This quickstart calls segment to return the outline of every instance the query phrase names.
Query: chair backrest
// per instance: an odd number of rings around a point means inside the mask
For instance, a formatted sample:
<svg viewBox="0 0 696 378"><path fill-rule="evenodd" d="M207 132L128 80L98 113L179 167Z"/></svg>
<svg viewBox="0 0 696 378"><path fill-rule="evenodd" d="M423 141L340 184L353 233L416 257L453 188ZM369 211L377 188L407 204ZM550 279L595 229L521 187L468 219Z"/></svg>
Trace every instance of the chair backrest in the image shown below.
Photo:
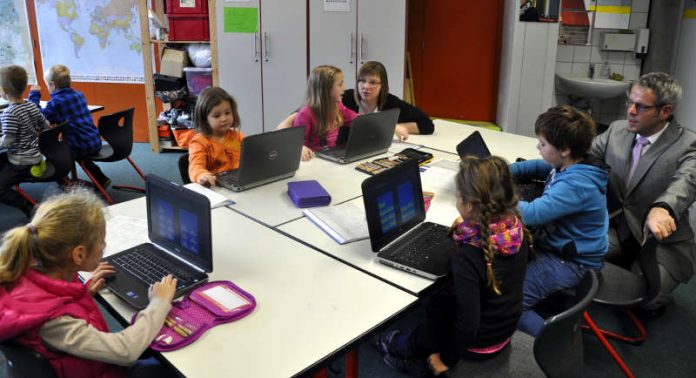
<svg viewBox="0 0 696 378"><path fill-rule="evenodd" d="M183 184L187 184L192 182L191 181L188 171L189 165L189 153L184 153L186 154L181 155L178 160L178 166L181 177Z"/></svg>
<svg viewBox="0 0 696 378"><path fill-rule="evenodd" d="M127 158L131 153L133 142L133 122L134 108L130 108L122 111L100 117L98 123L99 132L101 136L112 147L114 154L107 159L100 161L117 161Z"/></svg>
<svg viewBox="0 0 696 378"><path fill-rule="evenodd" d="M654 299L659 294L661 281L657 259L657 247L659 243L654 237L650 237L642 247L638 257L638 262L646 282L646 287L647 289L641 303L647 303Z"/></svg>
<svg viewBox="0 0 696 378"><path fill-rule="evenodd" d="M537 363L548 377L581 377L583 361L583 336L580 326L583 313L592 301L598 289L598 281L597 274L592 270L588 270L576 288L575 293L575 304L568 309L547 319L542 330L537 336L534 343L534 356Z"/></svg>
<svg viewBox="0 0 696 378"><path fill-rule="evenodd" d="M36 352L32 350L14 343L6 343L0 344L0 362L3 366L0 366L0 376L10 378L36 377L39 378L52 378L56 376L54 371L48 360Z"/></svg>
<svg viewBox="0 0 696 378"><path fill-rule="evenodd" d="M64 134L68 132L68 125L63 125L55 128L44 131L39 136L39 150L46 158L48 163L53 167L51 172L33 181L54 181L67 176L74 165L69 144Z"/></svg>

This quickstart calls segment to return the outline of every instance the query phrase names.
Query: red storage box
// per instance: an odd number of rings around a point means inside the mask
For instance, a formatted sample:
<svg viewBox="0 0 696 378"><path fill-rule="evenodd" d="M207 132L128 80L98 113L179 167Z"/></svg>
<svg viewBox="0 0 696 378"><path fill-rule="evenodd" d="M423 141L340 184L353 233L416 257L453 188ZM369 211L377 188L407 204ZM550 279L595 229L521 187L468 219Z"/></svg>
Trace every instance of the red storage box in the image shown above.
<svg viewBox="0 0 696 378"><path fill-rule="evenodd" d="M166 14L208 14L208 0L166 0Z"/></svg>
<svg viewBox="0 0 696 378"><path fill-rule="evenodd" d="M198 41L209 40L209 22L207 14L197 15L175 15L169 14L167 15L169 22L169 40L174 41Z"/></svg>

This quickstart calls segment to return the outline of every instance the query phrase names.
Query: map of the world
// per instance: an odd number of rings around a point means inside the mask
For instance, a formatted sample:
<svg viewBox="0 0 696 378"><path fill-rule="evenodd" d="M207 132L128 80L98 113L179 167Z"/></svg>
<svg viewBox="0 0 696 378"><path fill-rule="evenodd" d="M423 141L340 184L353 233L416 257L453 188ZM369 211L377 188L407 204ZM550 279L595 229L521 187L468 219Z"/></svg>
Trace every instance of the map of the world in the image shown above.
<svg viewBox="0 0 696 378"><path fill-rule="evenodd" d="M0 66L15 64L24 67L27 71L30 83L36 83L36 76L33 61L33 54L27 19L25 0L0 0Z"/></svg>
<svg viewBox="0 0 696 378"><path fill-rule="evenodd" d="M43 67L47 69L55 64L63 64L69 67L73 81L143 82L142 48L137 0L35 0L36 13Z"/></svg>

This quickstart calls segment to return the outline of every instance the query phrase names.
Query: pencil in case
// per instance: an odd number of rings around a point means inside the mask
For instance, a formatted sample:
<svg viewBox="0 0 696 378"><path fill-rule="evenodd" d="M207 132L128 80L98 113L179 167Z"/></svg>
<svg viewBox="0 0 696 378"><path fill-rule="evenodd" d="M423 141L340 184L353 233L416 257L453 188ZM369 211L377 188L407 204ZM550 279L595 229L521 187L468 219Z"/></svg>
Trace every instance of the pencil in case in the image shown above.
<svg viewBox="0 0 696 378"><path fill-rule="evenodd" d="M172 303L172 308L165 319L165 323L149 347L157 351L171 351L179 349L193 342L199 338L209 329L221 324L231 322L244 317L253 311L256 306L256 302L254 297L231 282L227 281L213 281L196 288L181 300Z"/></svg>

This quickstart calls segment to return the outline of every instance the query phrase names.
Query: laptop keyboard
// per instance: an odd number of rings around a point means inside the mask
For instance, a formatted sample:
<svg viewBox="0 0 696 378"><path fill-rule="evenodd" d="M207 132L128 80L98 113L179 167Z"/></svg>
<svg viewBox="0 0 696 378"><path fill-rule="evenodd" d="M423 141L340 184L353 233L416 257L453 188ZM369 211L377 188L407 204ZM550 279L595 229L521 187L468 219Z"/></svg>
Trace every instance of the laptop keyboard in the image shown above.
<svg viewBox="0 0 696 378"><path fill-rule="evenodd" d="M408 239L412 243L398 245L389 251L389 256L393 261L402 263L406 265L417 266L429 260L432 256L432 252L440 249L450 247L446 244L453 244L452 240L446 237L448 231L448 227L442 225L431 223L424 223L414 235L409 235Z"/></svg>
<svg viewBox="0 0 696 378"><path fill-rule="evenodd" d="M177 280L177 290L190 286L196 282L196 278L187 271L165 259L157 256L141 248L136 248L125 254L116 257L110 261L117 269L120 268L128 272L147 285L150 285L161 280L165 275L172 274Z"/></svg>
<svg viewBox="0 0 696 378"><path fill-rule="evenodd" d="M341 158L345 156L346 149L345 146L337 146L329 149L323 150L320 152L324 155L331 156L337 158Z"/></svg>
<svg viewBox="0 0 696 378"><path fill-rule="evenodd" d="M232 170L234 171L229 171L217 174L217 180L221 185L226 186L231 186L235 187L238 186L239 180L239 170Z"/></svg>

